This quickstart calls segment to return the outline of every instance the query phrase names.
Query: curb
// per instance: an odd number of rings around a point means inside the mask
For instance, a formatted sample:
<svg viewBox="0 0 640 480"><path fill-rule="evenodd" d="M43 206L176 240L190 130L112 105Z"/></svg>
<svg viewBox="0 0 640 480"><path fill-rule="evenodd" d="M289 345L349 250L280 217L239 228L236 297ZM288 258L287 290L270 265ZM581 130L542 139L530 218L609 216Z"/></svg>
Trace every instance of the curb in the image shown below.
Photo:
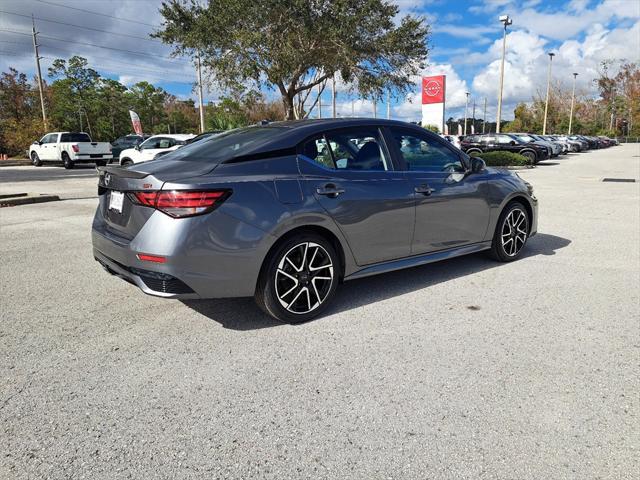
<svg viewBox="0 0 640 480"><path fill-rule="evenodd" d="M31 161L28 159L9 159L7 160L0 160L0 167L25 166L27 166L31 165Z"/></svg>
<svg viewBox="0 0 640 480"><path fill-rule="evenodd" d="M41 194L17 193L19 194L4 195L0 197L0 207L5 207L22 205L40 203L55 201L59 201L60 199L57 195Z"/></svg>

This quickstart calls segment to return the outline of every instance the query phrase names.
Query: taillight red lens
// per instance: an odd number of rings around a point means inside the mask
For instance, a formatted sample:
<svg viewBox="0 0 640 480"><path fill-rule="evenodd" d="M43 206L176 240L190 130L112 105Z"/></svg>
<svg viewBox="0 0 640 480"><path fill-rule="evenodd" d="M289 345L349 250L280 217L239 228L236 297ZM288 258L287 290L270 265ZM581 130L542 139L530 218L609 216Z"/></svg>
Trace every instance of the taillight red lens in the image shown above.
<svg viewBox="0 0 640 480"><path fill-rule="evenodd" d="M142 205L155 208L172 217L179 218L192 216L207 213L213 210L229 196L230 192L225 190L219 190L215 191L169 191L147 192L135 192L134 197L137 202Z"/></svg>
<svg viewBox="0 0 640 480"><path fill-rule="evenodd" d="M79 151L79 146L77 145L72 145L72 150L76 153L80 152Z"/></svg>

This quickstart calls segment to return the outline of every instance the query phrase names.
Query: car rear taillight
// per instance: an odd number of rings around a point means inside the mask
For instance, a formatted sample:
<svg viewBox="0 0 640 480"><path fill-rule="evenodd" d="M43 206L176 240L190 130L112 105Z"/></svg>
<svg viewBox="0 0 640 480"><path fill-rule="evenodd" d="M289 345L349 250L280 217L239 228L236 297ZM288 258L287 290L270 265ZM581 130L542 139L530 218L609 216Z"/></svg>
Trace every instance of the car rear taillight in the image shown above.
<svg viewBox="0 0 640 480"><path fill-rule="evenodd" d="M227 199L232 193L228 190L200 191L180 191L175 190L171 191L141 192L133 192L130 198L137 204L157 209L170 216L176 218L181 218L193 216L211 212Z"/></svg>
<svg viewBox="0 0 640 480"><path fill-rule="evenodd" d="M80 152L79 151L79 146L77 145L72 145L72 150L76 153Z"/></svg>

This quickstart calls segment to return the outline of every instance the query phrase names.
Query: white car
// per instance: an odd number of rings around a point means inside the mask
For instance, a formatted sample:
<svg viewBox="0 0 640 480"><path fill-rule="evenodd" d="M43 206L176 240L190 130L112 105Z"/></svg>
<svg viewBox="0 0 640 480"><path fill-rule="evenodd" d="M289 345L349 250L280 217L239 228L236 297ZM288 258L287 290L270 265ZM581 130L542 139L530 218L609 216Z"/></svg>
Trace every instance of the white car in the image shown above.
<svg viewBox="0 0 640 480"><path fill-rule="evenodd" d="M190 134L165 134L161 135L155 135L149 138L136 147L124 150L120 153L119 162L121 166L152 160L161 152L167 152L175 150L186 144L187 140L192 138L196 135Z"/></svg>
<svg viewBox="0 0 640 480"><path fill-rule="evenodd" d="M53 132L45 135L38 141L35 142L30 146L28 154L34 166L40 166L45 162L63 162L65 168L70 169L74 167L75 163L88 162L94 163L99 166L105 165L113 158L110 142L93 142L88 134L83 132Z"/></svg>

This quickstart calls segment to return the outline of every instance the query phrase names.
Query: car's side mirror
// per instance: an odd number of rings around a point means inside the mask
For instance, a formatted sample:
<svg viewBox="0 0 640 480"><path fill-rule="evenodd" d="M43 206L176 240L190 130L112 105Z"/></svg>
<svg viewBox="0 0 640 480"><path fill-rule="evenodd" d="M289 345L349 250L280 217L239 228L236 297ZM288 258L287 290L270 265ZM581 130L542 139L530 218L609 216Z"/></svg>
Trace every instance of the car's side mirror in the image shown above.
<svg viewBox="0 0 640 480"><path fill-rule="evenodd" d="M35 141L31 144L34 145L41 145L41 142L39 141Z"/></svg>
<svg viewBox="0 0 640 480"><path fill-rule="evenodd" d="M471 157L471 173L481 173L485 171L486 166L485 162L481 158L475 157Z"/></svg>
<svg viewBox="0 0 640 480"><path fill-rule="evenodd" d="M510 145L513 146L517 145L516 144L516 143L513 139L511 142L510 140Z"/></svg>

